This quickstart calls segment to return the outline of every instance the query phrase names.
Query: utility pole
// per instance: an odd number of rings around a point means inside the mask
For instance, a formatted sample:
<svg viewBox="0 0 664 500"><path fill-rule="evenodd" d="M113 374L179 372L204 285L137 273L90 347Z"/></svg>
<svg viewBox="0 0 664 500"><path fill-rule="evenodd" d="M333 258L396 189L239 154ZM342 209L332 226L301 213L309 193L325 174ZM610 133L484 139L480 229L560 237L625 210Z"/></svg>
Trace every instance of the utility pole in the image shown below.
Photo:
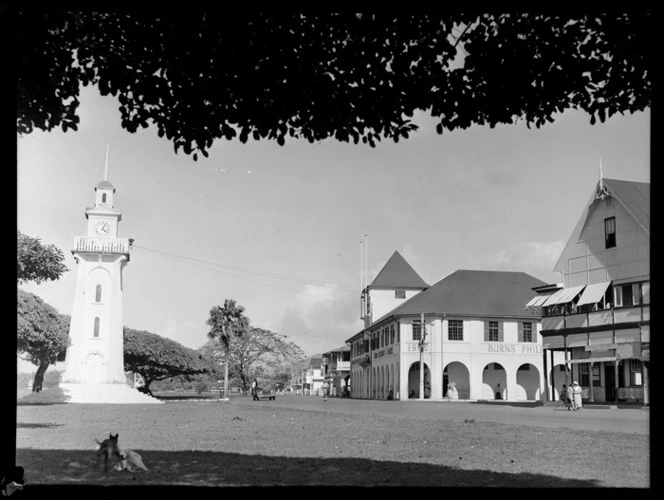
<svg viewBox="0 0 664 500"><path fill-rule="evenodd" d="M426 331L424 321L424 314L425 313L421 312L420 321L420 330L421 328L420 337L420 341L419 345L420 349L420 380L419 399L424 399L424 369L423 356L424 346Z"/></svg>

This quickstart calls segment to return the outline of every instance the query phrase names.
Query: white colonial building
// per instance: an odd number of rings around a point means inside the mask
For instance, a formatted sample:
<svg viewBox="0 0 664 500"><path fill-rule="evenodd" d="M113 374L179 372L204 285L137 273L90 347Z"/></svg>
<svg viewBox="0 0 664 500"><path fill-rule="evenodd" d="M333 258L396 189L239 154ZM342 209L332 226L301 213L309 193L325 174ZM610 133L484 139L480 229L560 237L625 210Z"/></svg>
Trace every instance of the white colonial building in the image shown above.
<svg viewBox="0 0 664 500"><path fill-rule="evenodd" d="M522 272L458 270L429 288L399 254L395 253L372 283L362 294L363 310L375 313L379 305L391 306L388 294L399 304L375 319L366 322L366 328L346 341L351 347L352 398L393 399L405 400L411 398L442 400L446 397L448 384L454 382L460 400L502 399L516 401L532 401L542 399L545 386L540 314L523 308L526 300L533 295L533 288L546 285L541 281ZM419 293L411 286L412 296L406 299L400 291L413 284L421 286ZM375 286L380 291L380 300L374 301Z"/></svg>
<svg viewBox="0 0 664 500"><path fill-rule="evenodd" d="M582 387L584 400L591 402L614 402L623 401L649 403L648 374L650 355L650 183L600 178L583 210L554 269L563 275L561 286L538 289L539 294L527 303L527 307L542 315L543 346L548 355L547 381L550 397L558 399L562 384L577 380ZM564 352L566 363L554 360L553 356Z"/></svg>

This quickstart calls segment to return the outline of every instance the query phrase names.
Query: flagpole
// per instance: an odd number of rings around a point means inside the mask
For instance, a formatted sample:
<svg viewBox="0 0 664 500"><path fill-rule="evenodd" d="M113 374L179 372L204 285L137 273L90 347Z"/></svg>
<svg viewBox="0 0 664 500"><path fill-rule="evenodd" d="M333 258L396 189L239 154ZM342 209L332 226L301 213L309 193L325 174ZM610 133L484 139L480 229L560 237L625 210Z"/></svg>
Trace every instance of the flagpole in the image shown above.
<svg viewBox="0 0 664 500"><path fill-rule="evenodd" d="M364 246L365 256L365 295L366 299L365 318L364 324L366 329L367 321L371 323L371 318L368 285L368 237L365 233L365 242ZM369 380L370 384L369 391L369 399L373 399L374 395L373 394L374 387L373 386L373 376L374 372L373 361L373 336L370 332L369 338L370 344L370 374ZM366 315L369 316L367 320Z"/></svg>
<svg viewBox="0 0 664 500"><path fill-rule="evenodd" d="M104 180L107 181L108 165L109 149L110 143L106 143L105 165L104 176Z"/></svg>

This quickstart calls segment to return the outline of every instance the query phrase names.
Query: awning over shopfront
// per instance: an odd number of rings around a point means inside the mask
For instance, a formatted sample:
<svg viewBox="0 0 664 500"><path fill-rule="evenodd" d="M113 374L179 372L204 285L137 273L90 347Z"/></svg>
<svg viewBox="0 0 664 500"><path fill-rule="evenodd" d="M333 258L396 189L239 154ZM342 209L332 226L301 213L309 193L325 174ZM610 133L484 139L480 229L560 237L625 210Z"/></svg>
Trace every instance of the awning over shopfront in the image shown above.
<svg viewBox="0 0 664 500"><path fill-rule="evenodd" d="M542 303L546 301L550 296L552 294L538 294L526 304L525 308L536 308L541 307Z"/></svg>
<svg viewBox="0 0 664 500"><path fill-rule="evenodd" d="M611 282L596 283L598 284L587 285L584 290L576 306L587 304L594 304L600 302L605 294L608 287L610 286Z"/></svg>
<svg viewBox="0 0 664 500"><path fill-rule="evenodd" d="M546 307L551 306L557 304L559 299L563 296L565 290L564 288L559 290L548 296L548 297L544 302L540 304L540 307Z"/></svg>
<svg viewBox="0 0 664 500"><path fill-rule="evenodd" d="M556 299L556 304L564 304L568 303L572 301L580 294L586 285L581 286L571 287L567 288L563 288L561 291L562 293L558 299Z"/></svg>

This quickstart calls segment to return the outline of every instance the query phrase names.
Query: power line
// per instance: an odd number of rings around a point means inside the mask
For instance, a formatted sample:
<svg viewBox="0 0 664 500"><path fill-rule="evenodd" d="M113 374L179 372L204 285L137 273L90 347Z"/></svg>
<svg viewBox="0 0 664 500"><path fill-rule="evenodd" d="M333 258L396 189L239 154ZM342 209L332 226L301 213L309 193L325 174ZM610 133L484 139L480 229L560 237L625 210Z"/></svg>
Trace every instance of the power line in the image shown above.
<svg viewBox="0 0 664 500"><path fill-rule="evenodd" d="M270 278L298 283L305 284L315 284L323 286L330 284L324 282L304 279L302 278L259 270L236 266L232 266L181 255L154 249L134 244L132 248L136 248L147 251L186 261L191 264L217 267L223 268L242 273L247 273ZM206 269L221 273L238 279L242 279L267 286L271 285L244 277L225 273L217 269L212 269L206 266ZM340 291L347 293L357 293L356 289L340 285L336 285ZM294 291L281 288L280 289L288 291Z"/></svg>

